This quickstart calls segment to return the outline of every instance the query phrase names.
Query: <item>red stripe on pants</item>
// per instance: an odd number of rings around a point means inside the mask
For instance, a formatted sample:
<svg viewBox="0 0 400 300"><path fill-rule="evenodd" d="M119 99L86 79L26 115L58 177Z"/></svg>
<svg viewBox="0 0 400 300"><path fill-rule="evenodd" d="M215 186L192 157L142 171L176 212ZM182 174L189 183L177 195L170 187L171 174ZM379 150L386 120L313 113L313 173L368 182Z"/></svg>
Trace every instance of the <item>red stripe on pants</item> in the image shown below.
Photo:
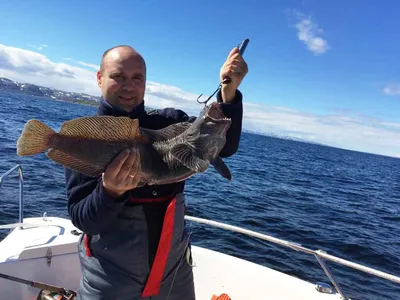
<svg viewBox="0 0 400 300"><path fill-rule="evenodd" d="M164 219L161 235L159 243L153 265L150 274L143 292L141 297L147 297L156 295L160 292L160 288L162 277L163 277L169 254L172 240L173 236L174 226L175 213L176 201L175 197L168 206Z"/></svg>
<svg viewBox="0 0 400 300"><path fill-rule="evenodd" d="M91 252L88 244L88 235L86 234L84 234L84 241L83 239L84 246L86 253L86 255L90 257L91 256Z"/></svg>

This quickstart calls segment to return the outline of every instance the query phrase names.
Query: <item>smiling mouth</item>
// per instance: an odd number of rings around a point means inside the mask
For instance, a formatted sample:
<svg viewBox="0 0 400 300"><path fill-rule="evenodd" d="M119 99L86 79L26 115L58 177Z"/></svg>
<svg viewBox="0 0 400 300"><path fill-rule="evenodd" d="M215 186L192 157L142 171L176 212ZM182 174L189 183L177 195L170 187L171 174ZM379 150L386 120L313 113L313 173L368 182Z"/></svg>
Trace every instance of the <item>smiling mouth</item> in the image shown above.
<svg viewBox="0 0 400 300"><path fill-rule="evenodd" d="M134 99L134 97L128 97L118 96L120 99L129 101L130 100Z"/></svg>

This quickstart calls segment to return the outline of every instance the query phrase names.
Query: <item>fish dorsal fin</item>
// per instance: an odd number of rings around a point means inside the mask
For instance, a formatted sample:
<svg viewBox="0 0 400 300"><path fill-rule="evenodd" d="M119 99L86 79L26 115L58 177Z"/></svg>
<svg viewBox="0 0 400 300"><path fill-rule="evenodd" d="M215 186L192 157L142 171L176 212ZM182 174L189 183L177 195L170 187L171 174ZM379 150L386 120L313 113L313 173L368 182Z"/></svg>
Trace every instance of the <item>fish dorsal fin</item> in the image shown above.
<svg viewBox="0 0 400 300"><path fill-rule="evenodd" d="M205 172L208 168L208 162L196 156L195 155L195 150L188 145L186 144L176 144L171 150L171 154L175 159L179 160L182 164L188 168L197 172Z"/></svg>
<svg viewBox="0 0 400 300"><path fill-rule="evenodd" d="M161 129L155 130L154 129L140 128L141 133L148 138L149 141L153 143L165 141L175 137L181 134L187 130L193 124L189 122L181 122L179 123L173 124Z"/></svg>
<svg viewBox="0 0 400 300"><path fill-rule="evenodd" d="M64 122L61 128L60 134L66 136L83 137L93 139L108 141L135 140L144 139L139 130L139 123L138 119L132 119L128 117L98 116L91 116L89 117L83 117Z"/></svg>

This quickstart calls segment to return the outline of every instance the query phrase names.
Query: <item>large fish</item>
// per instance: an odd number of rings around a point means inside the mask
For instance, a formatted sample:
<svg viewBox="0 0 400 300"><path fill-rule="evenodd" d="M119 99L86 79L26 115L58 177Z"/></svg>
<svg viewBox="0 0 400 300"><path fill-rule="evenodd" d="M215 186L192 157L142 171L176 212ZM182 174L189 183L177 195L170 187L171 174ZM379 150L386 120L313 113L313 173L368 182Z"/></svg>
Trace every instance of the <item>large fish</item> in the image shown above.
<svg viewBox="0 0 400 300"><path fill-rule="evenodd" d="M47 155L50 159L60 164L90 176L97 176L104 172L111 161L122 151L127 148L137 149L140 155L140 185L166 184L184 180L199 172L205 172L211 163L223 177L231 180L231 173L219 155L226 141L226 133L232 121L224 116L219 103L215 102L204 108L193 123L183 122L171 125L163 129L157 130L146 129L139 126L139 120L126 117L98 116L82 117L65 122L58 133L43 123L34 119L27 122L17 142L17 154L21 156L34 155L50 149Z"/></svg>

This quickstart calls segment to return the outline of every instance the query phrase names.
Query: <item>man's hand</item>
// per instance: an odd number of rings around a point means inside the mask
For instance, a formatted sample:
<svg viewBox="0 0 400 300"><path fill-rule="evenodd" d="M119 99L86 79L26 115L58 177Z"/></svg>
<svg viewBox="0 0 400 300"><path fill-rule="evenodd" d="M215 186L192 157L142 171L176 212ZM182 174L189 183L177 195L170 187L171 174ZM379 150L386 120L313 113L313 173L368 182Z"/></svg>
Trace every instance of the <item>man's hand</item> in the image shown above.
<svg viewBox="0 0 400 300"><path fill-rule="evenodd" d="M119 154L109 165L106 170L102 175L103 186L107 194L115 198L119 197L127 191L136 187L140 179L140 158L139 151L132 149L126 149Z"/></svg>
<svg viewBox="0 0 400 300"><path fill-rule="evenodd" d="M236 91L248 71L248 68L247 64L239 53L239 49L236 47L231 50L227 58L227 59L221 68L220 73L220 81L222 82L226 77L230 77L231 81L226 84L222 84L221 92L222 98L224 103L231 103L235 97Z"/></svg>

